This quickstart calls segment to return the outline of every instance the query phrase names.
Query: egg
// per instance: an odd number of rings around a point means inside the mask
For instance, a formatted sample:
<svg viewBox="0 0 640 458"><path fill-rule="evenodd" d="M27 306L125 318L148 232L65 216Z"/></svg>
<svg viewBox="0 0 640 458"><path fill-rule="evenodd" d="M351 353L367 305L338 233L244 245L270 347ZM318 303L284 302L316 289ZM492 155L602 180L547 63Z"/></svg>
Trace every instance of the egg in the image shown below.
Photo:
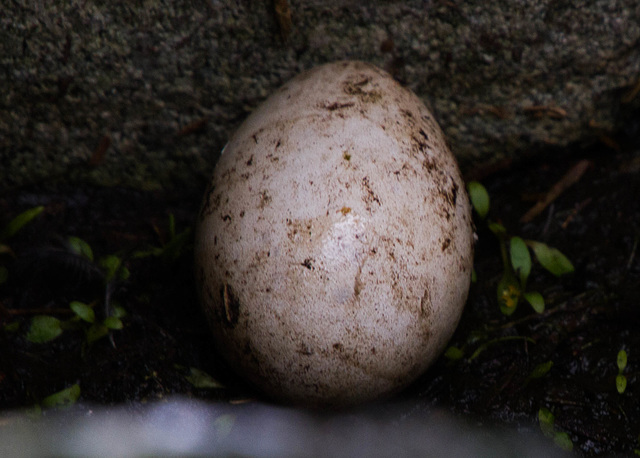
<svg viewBox="0 0 640 458"><path fill-rule="evenodd" d="M246 119L223 150L202 203L196 231L195 260L199 296L218 351L236 371L273 400L300 406L338 408L387 397L409 385L437 359L455 330L467 298L473 262L473 233L469 201L459 169L435 120L420 99L379 68L359 61L342 61L319 66L292 79L273 94Z"/></svg>

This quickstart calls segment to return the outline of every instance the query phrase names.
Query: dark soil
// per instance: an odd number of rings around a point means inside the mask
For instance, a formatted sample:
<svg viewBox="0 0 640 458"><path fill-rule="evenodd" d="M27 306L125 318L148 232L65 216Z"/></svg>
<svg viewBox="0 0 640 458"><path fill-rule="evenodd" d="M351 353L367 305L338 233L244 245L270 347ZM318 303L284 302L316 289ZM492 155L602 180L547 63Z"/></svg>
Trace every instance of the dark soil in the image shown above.
<svg viewBox="0 0 640 458"><path fill-rule="evenodd" d="M538 315L522 300L513 316L503 317L496 302L496 286L503 269L497 240L481 221L477 221L479 240L476 250L477 283L473 284L464 316L451 344L463 350L464 358L452 362L444 357L400 397L415 407L408 415L440 407L485 423L537 429L539 408L548 408L555 416L555 428L568 434L576 450L584 454L630 453L639 448L638 437L640 430L640 335L638 331L640 312L640 153L617 153L604 147L559 158L554 154L482 177L492 199L490 218L502 222L510 234L547 243L561 250L573 262L576 272L557 278L535 264L527 288L543 294L547 310ZM0 287L0 408L30 407L45 397L78 382L83 401L108 405L149 401L177 393L210 400L232 401L261 398L235 378L212 351L212 343L194 294L191 244L174 260L157 257L136 258L135 251L169 243L168 215L174 214L177 232L192 227L205 183L198 183L196 192L165 194L124 189L44 184L39 187L9 191L0 196L0 228L23 210L43 204L45 212L7 242L15 255L1 254L0 262L9 269L9 280ZM121 256L132 275L116 287L112 298L127 310L123 328L88 346L83 330L68 330L52 342L36 344L25 339L33 316L45 314L64 320L72 318L68 305L72 299L94 304L98 317L103 317L104 282L90 264L66 255L62 240L73 234L89 242L97 259L110 253ZM535 203L529 199L546 192L579 160L590 159L589 170L531 223L521 224L519 218ZM201 369L226 385L224 389L198 389L187 380L191 368ZM616 389L616 356L621 348L628 352L627 389L620 395ZM536 366L552 360L552 369L540 378L529 377Z"/></svg>

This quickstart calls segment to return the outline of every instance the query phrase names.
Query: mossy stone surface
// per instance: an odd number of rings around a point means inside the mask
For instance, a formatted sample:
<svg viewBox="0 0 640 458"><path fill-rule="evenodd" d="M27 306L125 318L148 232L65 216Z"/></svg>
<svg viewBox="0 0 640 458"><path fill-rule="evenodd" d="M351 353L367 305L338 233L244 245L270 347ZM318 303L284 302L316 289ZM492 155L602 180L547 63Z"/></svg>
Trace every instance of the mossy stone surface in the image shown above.
<svg viewBox="0 0 640 458"><path fill-rule="evenodd" d="M436 115L464 170L476 164L511 158L548 146L590 142L617 129L627 116L640 106L640 97L634 94L640 73L640 6L635 0L591 1L578 4L548 0L519 0L451 2L397 1L289 1L291 23L287 33L287 15L277 15L272 2L218 0L138 1L134 2L72 1L36 2L17 0L4 6L0 23L0 190L45 180L80 181L106 185L126 185L144 189L203 186L227 138L251 110L288 79L303 70L328 61L354 59L367 61L386 69L423 99Z"/></svg>

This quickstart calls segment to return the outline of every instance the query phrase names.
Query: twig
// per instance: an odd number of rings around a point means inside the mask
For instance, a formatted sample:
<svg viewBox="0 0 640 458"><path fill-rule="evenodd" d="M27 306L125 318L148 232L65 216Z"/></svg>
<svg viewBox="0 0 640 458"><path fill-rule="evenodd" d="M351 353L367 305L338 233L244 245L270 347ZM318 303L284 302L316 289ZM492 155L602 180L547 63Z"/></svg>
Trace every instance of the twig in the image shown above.
<svg viewBox="0 0 640 458"><path fill-rule="evenodd" d="M634 86L629 90L629 92L624 95L621 100L622 103L625 104L631 103L636 96L640 93L640 80L638 80Z"/></svg>
<svg viewBox="0 0 640 458"><path fill-rule="evenodd" d="M543 235L547 234L548 231L551 224L552 219L554 212L554 205L553 202L550 206L546 222L542 231Z"/></svg>
<svg viewBox="0 0 640 458"><path fill-rule="evenodd" d="M196 120L186 125L179 130L175 135L179 137L185 136L203 131L208 123L208 117L204 117Z"/></svg>
<svg viewBox="0 0 640 458"><path fill-rule="evenodd" d="M628 271L631 268L637 249L640 236L636 236L633 247L631 251L631 254L626 267Z"/></svg>
<svg viewBox="0 0 640 458"><path fill-rule="evenodd" d="M247 397L249 398L245 398L233 399L229 400L229 403L233 405L237 405L249 403L258 401L257 400L256 398Z"/></svg>
<svg viewBox="0 0 640 458"><path fill-rule="evenodd" d="M506 107L502 106L497 106L486 104L479 104L472 107L462 109L461 112L464 115L486 115L484 114L489 113L500 119L508 119L513 117L513 115Z"/></svg>
<svg viewBox="0 0 640 458"><path fill-rule="evenodd" d="M567 117L567 111L559 107L552 105L536 105L532 106L523 107L523 111L526 113L532 113L534 116L539 117L547 116L551 118L557 119L561 119Z"/></svg>
<svg viewBox="0 0 640 458"><path fill-rule="evenodd" d="M562 229L566 229L570 223L580 211L586 207L592 200L592 199L593 198L589 197L575 206L575 207L571 213L565 220L562 224L561 227Z"/></svg>
<svg viewBox="0 0 640 458"><path fill-rule="evenodd" d="M524 214L520 220L523 223L527 223L531 221L543 211L547 206L561 195L564 191L577 182L591 165L591 161L587 160L581 160L576 164L556 183L555 183L542 200L532 207L528 212Z"/></svg>
<svg viewBox="0 0 640 458"><path fill-rule="evenodd" d="M273 0L273 5L277 23L279 28L282 40L285 42L287 41L292 29L292 25L291 10L289 5L288 0Z"/></svg>

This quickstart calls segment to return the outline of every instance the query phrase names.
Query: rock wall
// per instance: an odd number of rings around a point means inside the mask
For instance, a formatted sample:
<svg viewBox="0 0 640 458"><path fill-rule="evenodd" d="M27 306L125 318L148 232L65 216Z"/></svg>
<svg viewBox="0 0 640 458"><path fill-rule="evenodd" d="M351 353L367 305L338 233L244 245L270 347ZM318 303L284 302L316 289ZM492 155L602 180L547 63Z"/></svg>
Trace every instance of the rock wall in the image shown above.
<svg viewBox="0 0 640 458"><path fill-rule="evenodd" d="M0 190L46 180L86 181L107 185L126 185L146 189L200 186L205 182L220 151L232 131L269 93L295 74L314 65L338 59L360 59L379 65L415 92L433 109L464 169L547 148L591 141L616 130L640 105L640 3L635 0L590 0L579 3L561 0L438 1L304 0L142 0L127 2L13 0L0 13Z"/></svg>

